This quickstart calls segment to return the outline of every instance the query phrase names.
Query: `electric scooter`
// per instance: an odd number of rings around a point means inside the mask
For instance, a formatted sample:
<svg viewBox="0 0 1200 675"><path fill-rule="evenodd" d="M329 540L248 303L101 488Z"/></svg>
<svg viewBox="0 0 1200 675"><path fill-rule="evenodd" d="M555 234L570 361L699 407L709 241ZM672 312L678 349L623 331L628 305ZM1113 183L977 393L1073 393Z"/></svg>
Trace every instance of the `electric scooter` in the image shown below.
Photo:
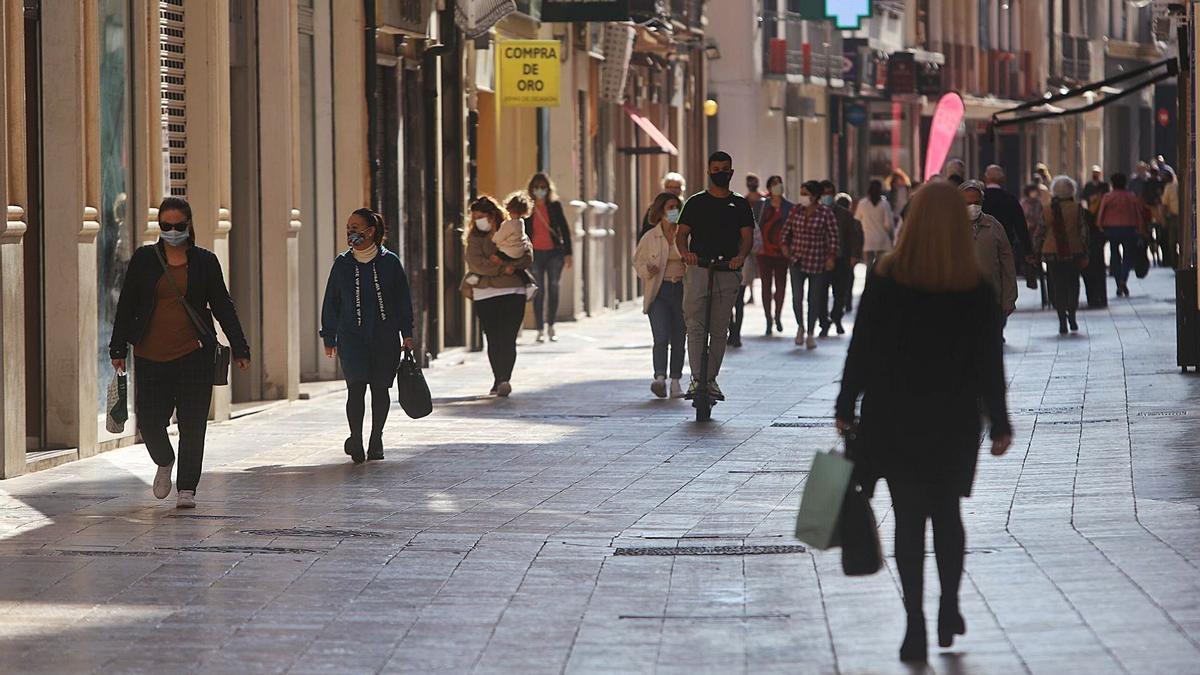
<svg viewBox="0 0 1200 675"><path fill-rule="evenodd" d="M711 411L717 402L712 395L709 385L709 361L711 336L710 331L712 307L714 271L730 271L729 262L719 258L715 260L701 258L698 262L698 266L709 270L704 321L705 339L702 347L701 366L695 393L691 396L692 404L695 409L697 422L707 421L711 419ZM694 347L689 344L689 350Z"/></svg>

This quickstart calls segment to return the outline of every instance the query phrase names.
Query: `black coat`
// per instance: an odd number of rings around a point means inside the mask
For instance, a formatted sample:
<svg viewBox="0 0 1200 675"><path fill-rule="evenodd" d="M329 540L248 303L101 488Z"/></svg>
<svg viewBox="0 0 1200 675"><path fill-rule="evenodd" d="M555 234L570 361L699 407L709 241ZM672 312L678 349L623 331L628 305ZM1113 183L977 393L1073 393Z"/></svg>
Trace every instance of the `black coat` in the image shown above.
<svg viewBox="0 0 1200 675"><path fill-rule="evenodd" d="M891 279L871 273L861 300L836 406L837 419L854 421L857 401L862 395L856 468L861 481L877 477L948 486L963 496L971 494L981 433L981 412L991 420L991 438L1012 434L1006 403L1000 312L990 286L985 281L968 293L932 293L904 286Z"/></svg>
<svg viewBox="0 0 1200 675"><path fill-rule="evenodd" d="M547 202L547 210L550 222L551 236L555 243L555 251L568 256L573 255L570 226L566 218L562 204L558 201ZM531 215L523 219L526 234L532 241L533 235L533 216Z"/></svg>
<svg viewBox="0 0 1200 675"><path fill-rule="evenodd" d="M162 249L162 243L140 247L135 250L129 262L117 307L109 349L111 359L127 359L129 345L138 343L144 334L156 304L158 280L163 276L163 268L155 252ZM206 325L209 335L215 335L213 316L221 323L235 358L250 358L250 351L234 305L225 284L219 259L211 251L192 245L187 250L188 269L185 298ZM207 348L213 346L210 338L199 336Z"/></svg>
<svg viewBox="0 0 1200 675"><path fill-rule="evenodd" d="M1004 228L1010 243L1014 248L1020 250L1020 256L1033 254L1033 246L1022 206L1017 198L1001 188L988 187L984 192L982 211L996 219Z"/></svg>

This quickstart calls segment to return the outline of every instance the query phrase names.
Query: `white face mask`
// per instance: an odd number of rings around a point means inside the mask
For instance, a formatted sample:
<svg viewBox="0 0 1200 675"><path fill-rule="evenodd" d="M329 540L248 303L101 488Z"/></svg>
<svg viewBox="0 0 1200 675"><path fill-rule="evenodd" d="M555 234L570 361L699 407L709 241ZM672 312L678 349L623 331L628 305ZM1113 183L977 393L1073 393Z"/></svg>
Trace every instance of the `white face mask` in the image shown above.
<svg viewBox="0 0 1200 675"><path fill-rule="evenodd" d="M782 196L783 192L783 188L781 184L775 184L770 187L769 191L772 196Z"/></svg>
<svg viewBox="0 0 1200 675"><path fill-rule="evenodd" d="M798 200L798 204L802 207L808 208L812 204L812 200L811 196L802 194Z"/></svg>
<svg viewBox="0 0 1200 675"><path fill-rule="evenodd" d="M669 209L666 213L669 222L673 224L678 223L681 211L677 209Z"/></svg>
<svg viewBox="0 0 1200 675"><path fill-rule="evenodd" d="M548 194L548 190L545 188L534 188L531 193L534 198L541 200L546 198Z"/></svg>
<svg viewBox="0 0 1200 675"><path fill-rule="evenodd" d="M489 232L492 228L492 224L489 218L479 218L474 221L476 229L482 232Z"/></svg>
<svg viewBox="0 0 1200 675"><path fill-rule="evenodd" d="M969 204L967 208L969 217L972 222L979 220L982 214L982 209L981 205L977 204Z"/></svg>

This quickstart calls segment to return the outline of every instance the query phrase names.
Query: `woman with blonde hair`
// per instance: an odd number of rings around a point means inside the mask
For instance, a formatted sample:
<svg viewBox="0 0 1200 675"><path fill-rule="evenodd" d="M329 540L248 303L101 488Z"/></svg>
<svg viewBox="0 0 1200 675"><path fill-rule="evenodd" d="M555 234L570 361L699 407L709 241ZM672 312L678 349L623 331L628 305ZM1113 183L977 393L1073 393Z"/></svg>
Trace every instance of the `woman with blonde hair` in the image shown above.
<svg viewBox="0 0 1200 675"><path fill-rule="evenodd" d="M926 661L927 643L923 606L924 523L931 518L941 594L937 628L939 646L947 647L967 629L958 607L958 591L963 569L965 539L959 501L971 493L982 429L980 410L990 419L991 454L1003 455L1011 443L1012 430L1007 413L999 307L975 256L966 204L961 192L949 183L929 183L914 194L897 247L871 270L860 305L836 407L837 427L843 432L855 429L858 442L852 447L856 478L869 496L878 477L886 478L895 516L895 555L907 618L907 632L899 653L903 661Z"/></svg>
<svg viewBox="0 0 1200 675"><path fill-rule="evenodd" d="M683 280L686 269L675 243L677 225L682 205L680 198L669 192L663 192L656 197L647 214L647 219L654 227L646 232L638 244L634 258L634 268L644 284L644 313L649 316L653 338L653 353L654 379L651 384L651 390L659 399L668 396L667 375L671 376L669 394L673 399L682 397L681 379L686 347L686 327L683 309Z"/></svg>

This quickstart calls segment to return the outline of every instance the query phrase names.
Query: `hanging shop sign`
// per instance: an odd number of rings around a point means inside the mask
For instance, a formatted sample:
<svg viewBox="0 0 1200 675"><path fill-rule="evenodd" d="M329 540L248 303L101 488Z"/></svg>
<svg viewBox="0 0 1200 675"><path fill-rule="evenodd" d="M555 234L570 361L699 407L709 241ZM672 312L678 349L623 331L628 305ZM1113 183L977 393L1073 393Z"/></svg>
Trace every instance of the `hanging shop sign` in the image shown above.
<svg viewBox="0 0 1200 675"><path fill-rule="evenodd" d="M541 11L541 21L546 22L593 22L626 21L630 19L630 0L542 0Z"/></svg>
<svg viewBox="0 0 1200 675"><path fill-rule="evenodd" d="M800 19L815 21L831 20L839 30L859 30L862 26L862 21L872 16L872 0L789 0L788 7L791 12L798 14Z"/></svg>
<svg viewBox="0 0 1200 675"><path fill-rule="evenodd" d="M930 129L926 157L924 180L940 171L957 136L965 113L964 103L960 95L951 91L943 96L936 107Z"/></svg>
<svg viewBox="0 0 1200 675"><path fill-rule="evenodd" d="M384 0L376 5L376 22L381 29L418 37L427 37L427 30L432 9L430 0Z"/></svg>
<svg viewBox="0 0 1200 675"><path fill-rule="evenodd" d="M557 107L560 102L560 65L561 43L556 40L508 40L499 42L496 48L501 105L507 107Z"/></svg>

